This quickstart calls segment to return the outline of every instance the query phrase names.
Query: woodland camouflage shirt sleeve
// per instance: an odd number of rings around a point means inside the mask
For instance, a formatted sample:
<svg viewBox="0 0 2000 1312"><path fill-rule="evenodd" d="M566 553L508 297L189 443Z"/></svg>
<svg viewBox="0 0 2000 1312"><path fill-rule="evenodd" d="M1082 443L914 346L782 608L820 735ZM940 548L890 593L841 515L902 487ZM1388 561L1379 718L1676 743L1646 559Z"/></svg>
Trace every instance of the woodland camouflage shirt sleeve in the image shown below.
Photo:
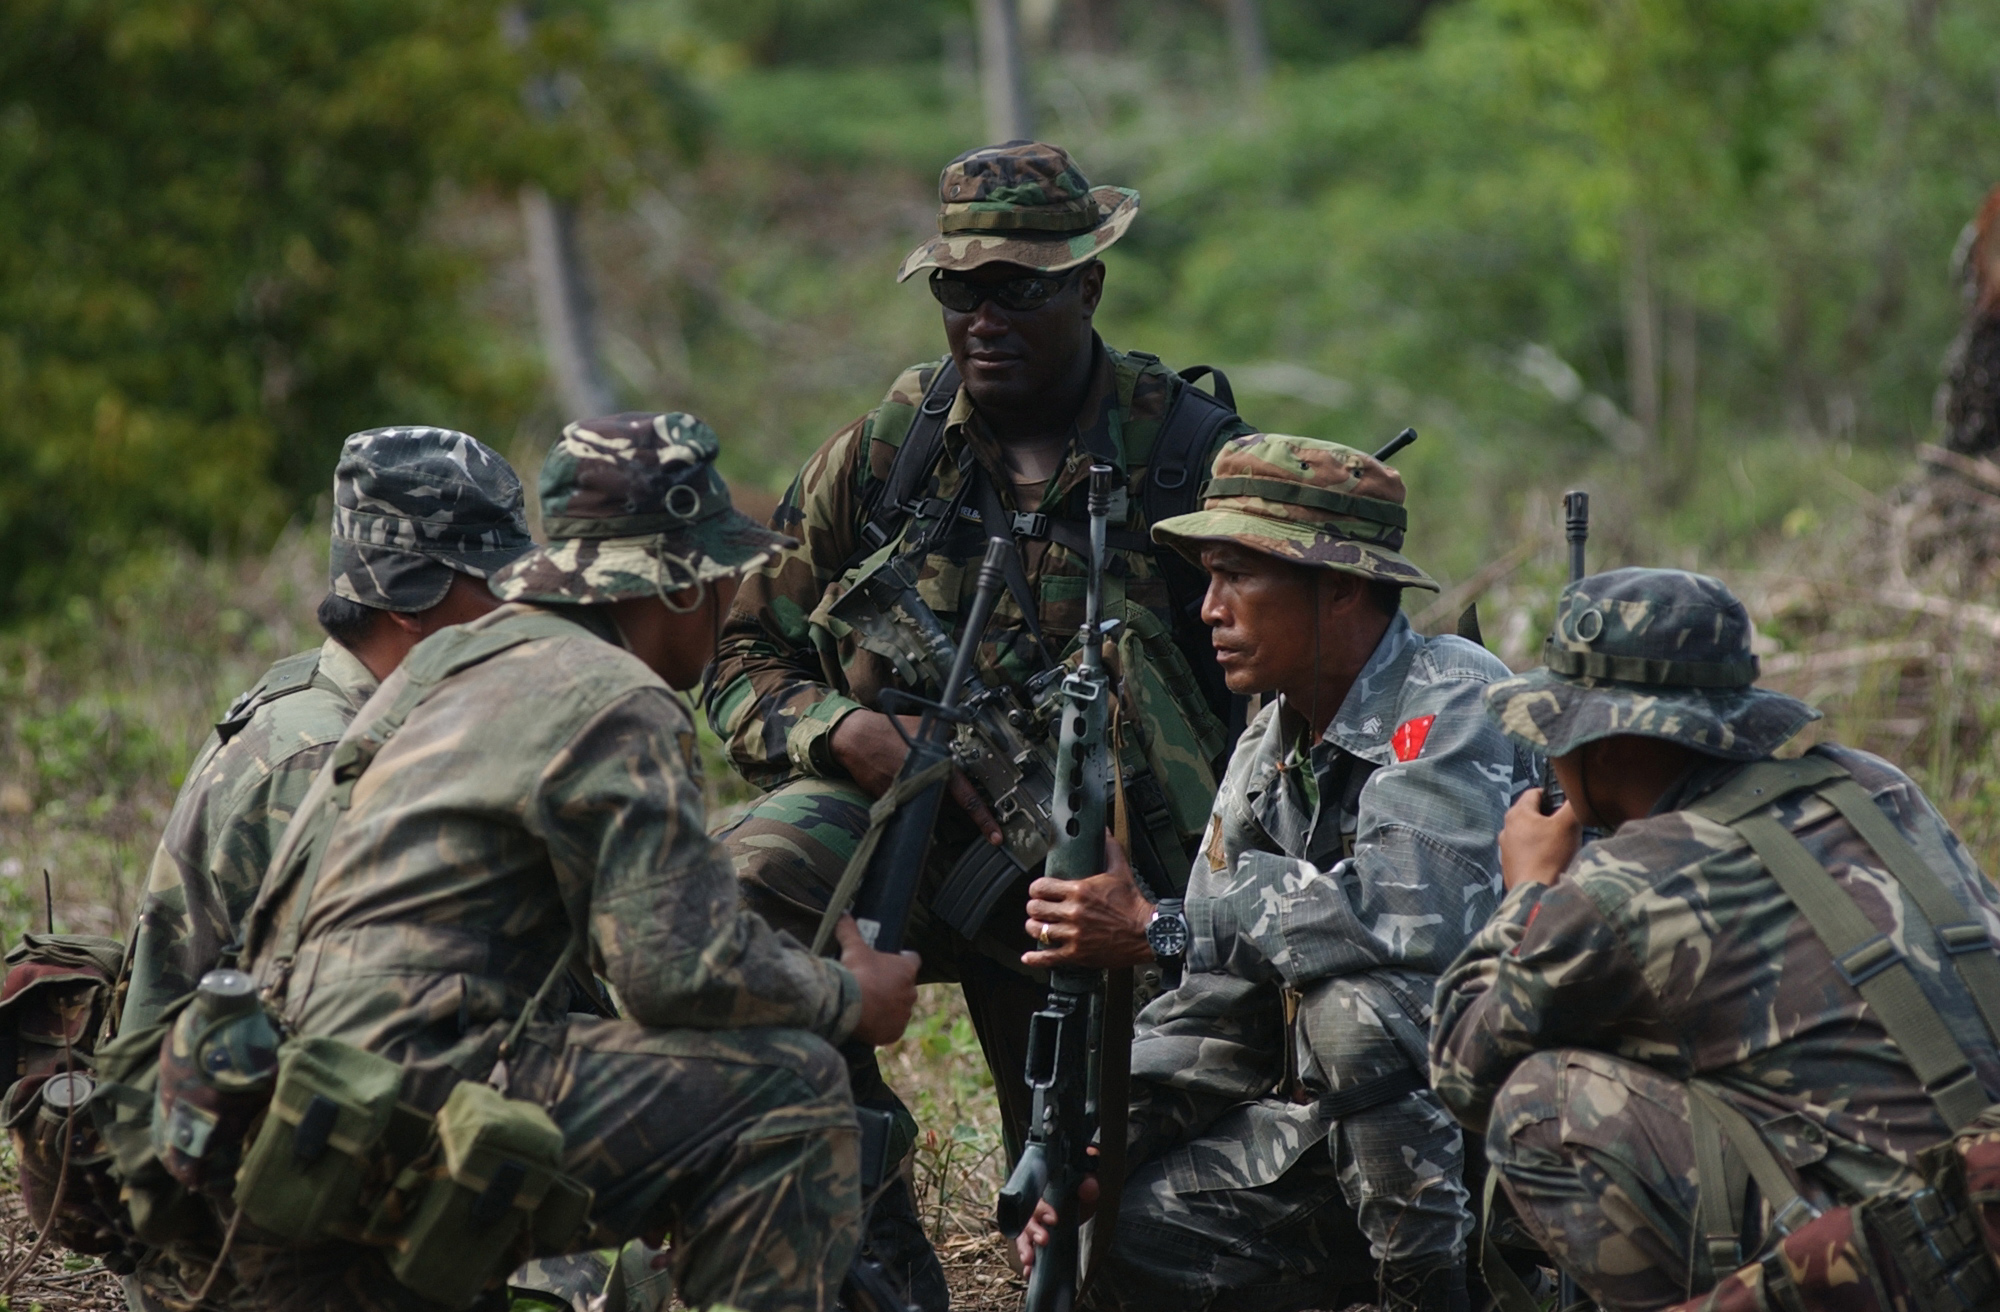
<svg viewBox="0 0 2000 1312"><path fill-rule="evenodd" d="M807 620L856 547L863 461L873 455L885 466L894 451L871 452L874 411L835 434L810 457L773 516L772 526L801 543L745 579L721 636L707 704L709 720L725 740L732 762L751 783L768 787L794 773L822 777L838 773L827 741L839 719L862 704L830 683ZM898 382L899 389L914 385L915 370Z"/></svg>
<svg viewBox="0 0 2000 1312"><path fill-rule="evenodd" d="M532 804L560 879L587 894L594 968L615 987L628 1017L648 1026L709 1028L778 1025L807 1029L837 1042L859 1019L860 991L852 975L831 960L814 956L742 904L730 861L705 830L702 785L675 742L692 729L670 695L658 688L637 690L605 708L549 763Z"/></svg>

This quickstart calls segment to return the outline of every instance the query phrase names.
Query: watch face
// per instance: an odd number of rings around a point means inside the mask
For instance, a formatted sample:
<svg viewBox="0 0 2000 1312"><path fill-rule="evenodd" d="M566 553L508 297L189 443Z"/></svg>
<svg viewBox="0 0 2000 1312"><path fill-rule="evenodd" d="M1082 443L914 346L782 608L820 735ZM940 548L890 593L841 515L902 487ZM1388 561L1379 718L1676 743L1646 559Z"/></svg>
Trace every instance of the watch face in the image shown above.
<svg viewBox="0 0 2000 1312"><path fill-rule="evenodd" d="M1156 957L1163 960L1177 959L1185 956L1188 945L1188 929L1186 921L1181 914L1157 915L1149 924L1147 930L1147 940Z"/></svg>

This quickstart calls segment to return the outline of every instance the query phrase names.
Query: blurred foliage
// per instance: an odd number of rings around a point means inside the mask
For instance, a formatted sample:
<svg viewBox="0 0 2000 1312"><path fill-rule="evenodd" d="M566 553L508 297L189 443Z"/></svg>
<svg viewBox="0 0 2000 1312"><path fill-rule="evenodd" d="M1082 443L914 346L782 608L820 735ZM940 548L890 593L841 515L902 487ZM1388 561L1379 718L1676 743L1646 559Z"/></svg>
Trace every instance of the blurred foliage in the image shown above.
<svg viewBox="0 0 2000 1312"><path fill-rule="evenodd" d="M0 8L0 456L10 471L0 495L0 612L35 606L86 583L133 543L172 535L198 543L270 537L289 507L323 489L339 440L357 428L416 419L490 432L533 400L538 374L524 343L491 334L464 312L462 292L485 271L427 233L427 221L448 187L511 190L533 180L560 194L615 194L647 152L671 141L675 105L650 70L609 50L602 2L557 0L524 21L497 0L18 0ZM532 111L523 94L532 79L547 90Z"/></svg>

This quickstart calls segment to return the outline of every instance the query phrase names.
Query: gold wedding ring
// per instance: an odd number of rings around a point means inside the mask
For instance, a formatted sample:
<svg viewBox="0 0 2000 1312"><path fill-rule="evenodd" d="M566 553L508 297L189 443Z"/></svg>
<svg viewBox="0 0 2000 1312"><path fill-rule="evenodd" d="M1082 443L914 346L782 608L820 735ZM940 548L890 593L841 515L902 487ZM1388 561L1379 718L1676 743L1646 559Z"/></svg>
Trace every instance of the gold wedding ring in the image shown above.
<svg viewBox="0 0 2000 1312"><path fill-rule="evenodd" d="M1049 949L1052 945L1050 935L1050 928L1045 922L1041 927L1038 937L1038 941L1040 945L1044 950Z"/></svg>

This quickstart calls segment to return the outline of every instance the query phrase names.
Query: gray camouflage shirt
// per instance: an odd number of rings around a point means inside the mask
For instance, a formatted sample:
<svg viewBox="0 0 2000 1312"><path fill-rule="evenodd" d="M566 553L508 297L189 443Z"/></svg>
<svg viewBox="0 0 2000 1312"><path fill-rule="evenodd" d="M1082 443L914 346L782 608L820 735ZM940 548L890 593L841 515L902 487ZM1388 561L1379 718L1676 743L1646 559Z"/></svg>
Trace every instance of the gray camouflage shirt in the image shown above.
<svg viewBox="0 0 2000 1312"><path fill-rule="evenodd" d="M1317 744L1300 751L1304 719L1278 702L1264 707L1236 748L1193 870L1185 908L1192 933L1186 981L1142 1012L1135 1037L1130 1158L1134 1162L1212 1129L1175 1164L1191 1187L1251 1187L1272 1182L1331 1129L1313 1097L1414 1065L1424 1069L1435 981L1491 913L1500 893L1497 836L1506 808L1533 777L1532 758L1511 745L1482 711L1482 690L1509 671L1487 651L1456 637L1422 638L1398 615ZM1292 1055L1304 1102L1286 1098L1286 994L1297 999ZM1330 1005L1321 984L1342 978L1366 983L1346 996L1366 998L1365 1015Z"/></svg>

